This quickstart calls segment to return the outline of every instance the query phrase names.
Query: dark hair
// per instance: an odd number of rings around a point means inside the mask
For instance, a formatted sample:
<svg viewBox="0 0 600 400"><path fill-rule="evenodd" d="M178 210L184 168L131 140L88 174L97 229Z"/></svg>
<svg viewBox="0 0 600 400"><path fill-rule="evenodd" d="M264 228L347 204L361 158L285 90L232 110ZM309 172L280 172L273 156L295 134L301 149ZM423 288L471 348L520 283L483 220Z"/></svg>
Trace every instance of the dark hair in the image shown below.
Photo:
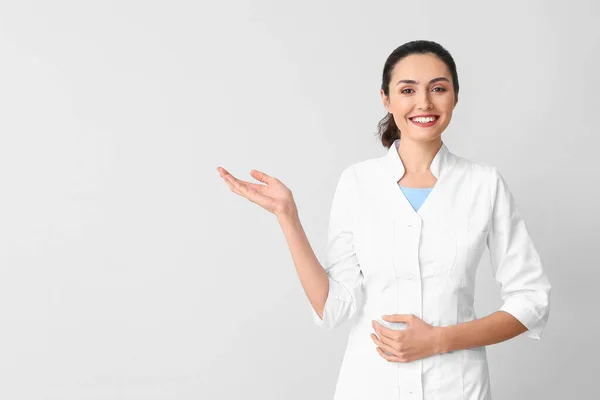
<svg viewBox="0 0 600 400"><path fill-rule="evenodd" d="M426 54L430 53L438 57L448 68L452 76L455 98L458 98L459 85L456 65L453 58L446 49L436 42L424 40L418 40L405 43L394 50L388 57L385 63L382 76L382 84L381 88L389 98L389 86L393 69L399 61L408 56L414 54ZM388 113L378 124L378 130L375 134L379 136L383 146L388 148L392 145L394 141L400 137L400 131L395 122L392 114Z"/></svg>

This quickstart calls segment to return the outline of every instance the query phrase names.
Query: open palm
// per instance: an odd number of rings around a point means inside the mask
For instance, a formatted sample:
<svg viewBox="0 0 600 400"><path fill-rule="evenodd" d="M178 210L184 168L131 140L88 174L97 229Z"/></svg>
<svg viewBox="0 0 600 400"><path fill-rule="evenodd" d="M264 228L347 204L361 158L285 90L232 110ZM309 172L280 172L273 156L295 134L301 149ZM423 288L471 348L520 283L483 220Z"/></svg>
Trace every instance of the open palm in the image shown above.
<svg viewBox="0 0 600 400"><path fill-rule="evenodd" d="M247 182L236 178L222 167L217 167L217 170L232 191L269 211L277 216L287 213L296 211L296 207L291 190L278 179L256 170L251 170L250 175L254 178L266 185Z"/></svg>

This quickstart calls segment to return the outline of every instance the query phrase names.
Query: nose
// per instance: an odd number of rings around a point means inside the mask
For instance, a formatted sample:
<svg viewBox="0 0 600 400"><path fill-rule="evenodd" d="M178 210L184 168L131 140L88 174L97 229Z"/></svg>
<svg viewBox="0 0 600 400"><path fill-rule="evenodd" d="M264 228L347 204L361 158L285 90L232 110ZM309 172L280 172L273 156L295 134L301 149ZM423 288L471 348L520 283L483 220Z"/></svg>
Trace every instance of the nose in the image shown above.
<svg viewBox="0 0 600 400"><path fill-rule="evenodd" d="M425 90L423 95L422 95L418 98L418 102L417 104L419 109L424 110L428 110L432 105L429 98L429 93Z"/></svg>

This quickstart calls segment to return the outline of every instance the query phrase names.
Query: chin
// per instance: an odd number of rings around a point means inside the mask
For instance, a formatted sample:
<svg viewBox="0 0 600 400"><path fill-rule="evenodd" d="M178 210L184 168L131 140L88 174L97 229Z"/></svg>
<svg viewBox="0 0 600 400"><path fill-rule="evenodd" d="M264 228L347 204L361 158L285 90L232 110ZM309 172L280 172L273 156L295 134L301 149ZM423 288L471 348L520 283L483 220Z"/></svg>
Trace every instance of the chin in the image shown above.
<svg viewBox="0 0 600 400"><path fill-rule="evenodd" d="M415 132L413 131L408 134L404 134L406 135L403 137L407 137L411 140L416 141L427 142L435 140L440 137L441 137L441 133L437 131L425 132Z"/></svg>

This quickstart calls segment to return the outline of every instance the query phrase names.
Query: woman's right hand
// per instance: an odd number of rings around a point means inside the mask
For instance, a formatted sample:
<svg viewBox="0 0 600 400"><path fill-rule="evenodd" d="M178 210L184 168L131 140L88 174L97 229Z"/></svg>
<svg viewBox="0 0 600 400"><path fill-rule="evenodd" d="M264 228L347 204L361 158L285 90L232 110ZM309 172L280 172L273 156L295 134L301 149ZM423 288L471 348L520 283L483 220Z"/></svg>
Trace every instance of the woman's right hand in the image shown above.
<svg viewBox="0 0 600 400"><path fill-rule="evenodd" d="M277 216L278 218L282 216L297 213L296 205L291 190L279 180L264 173L256 170L251 170L251 176L261 182L265 183L266 185L252 183L240 180L234 177L222 167L217 167L217 170L232 191L258 205Z"/></svg>

